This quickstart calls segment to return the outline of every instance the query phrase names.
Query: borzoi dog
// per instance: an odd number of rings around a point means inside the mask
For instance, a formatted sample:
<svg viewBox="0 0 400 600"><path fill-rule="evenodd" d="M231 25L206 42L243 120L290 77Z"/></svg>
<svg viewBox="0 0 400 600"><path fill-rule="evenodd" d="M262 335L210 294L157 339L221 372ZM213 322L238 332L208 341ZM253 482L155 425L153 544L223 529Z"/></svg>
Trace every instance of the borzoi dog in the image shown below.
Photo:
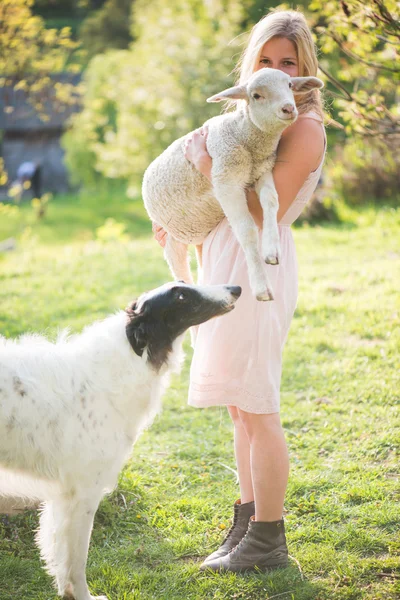
<svg viewBox="0 0 400 600"><path fill-rule="evenodd" d="M119 472L141 430L148 426L160 407L160 399L169 371L177 369L181 358L181 343L185 329L231 311L242 289L232 286L193 286L179 282L167 284L142 296L126 309L88 327L79 335L62 334L55 344L37 335L23 336L15 341L0 339L0 493L19 495L43 500L37 541L49 573L55 577L59 594L74 600L94 600L87 587L85 570L93 518L103 495L115 486ZM104 595L97 600L107 600Z"/></svg>

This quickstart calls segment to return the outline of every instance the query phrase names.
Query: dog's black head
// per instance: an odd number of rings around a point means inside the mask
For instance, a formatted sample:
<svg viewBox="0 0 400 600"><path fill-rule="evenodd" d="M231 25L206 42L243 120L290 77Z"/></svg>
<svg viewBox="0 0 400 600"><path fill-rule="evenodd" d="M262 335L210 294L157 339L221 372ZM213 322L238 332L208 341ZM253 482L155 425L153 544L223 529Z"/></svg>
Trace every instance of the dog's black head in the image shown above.
<svg viewBox="0 0 400 600"><path fill-rule="evenodd" d="M183 282L166 284L150 292L144 294L126 309L128 319L126 330L128 339L135 353L141 357L145 348L147 352L148 362L158 371L167 359L174 340L189 328L231 311L234 307L235 302L241 293L241 288L237 286L202 286L188 285Z"/></svg>

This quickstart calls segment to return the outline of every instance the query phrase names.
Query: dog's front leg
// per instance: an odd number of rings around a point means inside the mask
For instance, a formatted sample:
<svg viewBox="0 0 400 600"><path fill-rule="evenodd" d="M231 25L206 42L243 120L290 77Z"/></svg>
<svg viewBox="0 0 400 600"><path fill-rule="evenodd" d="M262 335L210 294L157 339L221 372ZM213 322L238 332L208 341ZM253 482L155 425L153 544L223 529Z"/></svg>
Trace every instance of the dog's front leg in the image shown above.
<svg viewBox="0 0 400 600"><path fill-rule="evenodd" d="M40 542L46 539L50 541L49 535L43 528L52 527L51 539L53 544L51 551L49 570L56 578L59 594L65 598L73 600L107 600L106 596L92 596L89 592L86 580L86 566L89 543L95 513L102 495L97 490L91 497L81 498L75 497L70 494L61 495L51 501L51 518L48 513L46 520L41 521L41 526L39 532L39 544L42 548L42 556L47 559L45 549Z"/></svg>
<svg viewBox="0 0 400 600"><path fill-rule="evenodd" d="M264 301L273 299L272 291L267 276L264 265L259 252L259 237L258 230L248 209L246 195L243 187L235 183L226 183L217 179L213 181L215 194L231 226L234 233L244 252L248 268L249 280L252 291L258 300Z"/></svg>
<svg viewBox="0 0 400 600"><path fill-rule="evenodd" d="M281 251L278 227L277 222L277 215L279 207L279 201L273 178L272 172L267 172L259 179L255 187L256 192L259 197L263 212L262 247L262 255L266 263L273 265L279 264Z"/></svg>

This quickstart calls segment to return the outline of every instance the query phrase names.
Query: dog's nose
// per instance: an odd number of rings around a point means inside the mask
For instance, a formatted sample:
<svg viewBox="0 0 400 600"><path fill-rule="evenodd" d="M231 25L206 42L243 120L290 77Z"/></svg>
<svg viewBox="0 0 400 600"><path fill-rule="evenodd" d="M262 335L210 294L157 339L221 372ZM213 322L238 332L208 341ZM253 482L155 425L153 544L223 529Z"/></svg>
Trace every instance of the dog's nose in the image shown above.
<svg viewBox="0 0 400 600"><path fill-rule="evenodd" d="M227 286L227 288L232 295L233 296L236 298L239 298L241 294L242 290L240 286Z"/></svg>

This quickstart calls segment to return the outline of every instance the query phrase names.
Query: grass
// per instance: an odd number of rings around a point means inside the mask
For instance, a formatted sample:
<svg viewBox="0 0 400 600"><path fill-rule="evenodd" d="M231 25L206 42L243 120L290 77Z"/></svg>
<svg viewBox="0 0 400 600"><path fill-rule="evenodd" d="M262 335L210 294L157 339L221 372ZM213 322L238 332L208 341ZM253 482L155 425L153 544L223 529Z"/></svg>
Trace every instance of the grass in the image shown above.
<svg viewBox="0 0 400 600"><path fill-rule="evenodd" d="M285 504L289 552L298 560L284 571L243 576L200 573L198 567L202 557L215 548L229 522L238 489L233 472L234 464L231 426L225 410L218 407L204 410L192 409L185 404L191 351L187 342L187 357L181 377L176 377L165 399L163 412L140 438L113 494L104 499L96 516L87 571L92 594L106 593L111 600L238 600L393 600L400 598L399 479L399 395L400 305L398 297L400 210L369 207L349 216L344 224L294 229L300 268L300 299L284 354L281 413L291 456L291 475ZM47 217L37 225L26 207L18 217L1 220L0 239L16 234L20 241L17 250L0 258L0 332L12 336L28 330L51 330L69 325L74 331L118 308L140 293L170 278L139 201L128 201L118 194L93 193L82 196L57 198L50 205ZM17 516L0 518L0 600L56 600L50 578L44 572L33 540L38 516L32 511ZM110 225L102 239L96 231L109 216L126 224L129 239L113 238Z"/></svg>

